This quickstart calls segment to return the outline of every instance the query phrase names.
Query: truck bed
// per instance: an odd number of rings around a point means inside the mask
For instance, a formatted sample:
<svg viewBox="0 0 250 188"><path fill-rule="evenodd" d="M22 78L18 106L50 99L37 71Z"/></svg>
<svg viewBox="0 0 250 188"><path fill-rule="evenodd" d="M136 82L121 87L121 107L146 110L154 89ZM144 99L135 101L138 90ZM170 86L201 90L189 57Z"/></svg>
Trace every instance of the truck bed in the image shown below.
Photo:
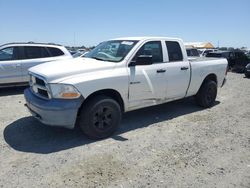
<svg viewBox="0 0 250 188"><path fill-rule="evenodd" d="M198 62L196 61L202 62L200 61L214 60L223 59L221 58L207 57L193 57L195 58L191 57L191 59L189 56L189 59L188 57L189 61L194 62Z"/></svg>

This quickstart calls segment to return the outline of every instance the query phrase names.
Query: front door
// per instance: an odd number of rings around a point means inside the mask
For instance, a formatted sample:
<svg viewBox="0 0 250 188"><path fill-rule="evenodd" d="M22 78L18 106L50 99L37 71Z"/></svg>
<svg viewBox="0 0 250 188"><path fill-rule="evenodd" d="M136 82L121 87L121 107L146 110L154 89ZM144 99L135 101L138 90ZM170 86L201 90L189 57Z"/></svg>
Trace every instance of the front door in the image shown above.
<svg viewBox="0 0 250 188"><path fill-rule="evenodd" d="M137 65L128 67L130 81L129 82L129 108L133 109L142 106L152 105L157 103L157 101L165 99L166 95L166 89L167 85L166 80L166 63L163 63L163 59L162 46L161 41L152 41L144 44L139 50L136 54L132 61L136 61L137 57L141 55L152 55L153 64L149 65Z"/></svg>

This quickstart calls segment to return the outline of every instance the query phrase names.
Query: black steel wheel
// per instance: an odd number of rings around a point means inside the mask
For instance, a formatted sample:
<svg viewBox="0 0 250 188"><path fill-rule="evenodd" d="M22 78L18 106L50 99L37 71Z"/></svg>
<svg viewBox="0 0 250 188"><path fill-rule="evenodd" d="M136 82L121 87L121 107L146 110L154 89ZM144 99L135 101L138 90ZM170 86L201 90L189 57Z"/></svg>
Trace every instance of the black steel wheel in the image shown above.
<svg viewBox="0 0 250 188"><path fill-rule="evenodd" d="M199 105L206 108L211 107L214 103L216 99L217 93L217 86L216 82L215 82L211 80L207 80L209 81L205 81L202 85L195 97L198 104Z"/></svg>
<svg viewBox="0 0 250 188"><path fill-rule="evenodd" d="M121 116L122 116L120 105L113 99L109 97L103 96L96 96L85 104L83 108L80 113L80 117L79 124L84 133L90 138L95 139L100 139L108 137L113 134L119 125L121 120Z"/></svg>

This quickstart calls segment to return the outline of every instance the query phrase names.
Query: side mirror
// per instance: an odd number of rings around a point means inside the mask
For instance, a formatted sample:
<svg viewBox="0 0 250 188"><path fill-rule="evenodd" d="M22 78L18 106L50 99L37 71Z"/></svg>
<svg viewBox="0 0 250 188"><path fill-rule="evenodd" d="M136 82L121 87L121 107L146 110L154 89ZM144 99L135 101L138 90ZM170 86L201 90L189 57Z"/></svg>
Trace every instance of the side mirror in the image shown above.
<svg viewBox="0 0 250 188"><path fill-rule="evenodd" d="M139 65L137 66L142 65L149 65L153 64L152 55L141 55L137 57L136 61L131 61L130 65L128 66L134 66Z"/></svg>

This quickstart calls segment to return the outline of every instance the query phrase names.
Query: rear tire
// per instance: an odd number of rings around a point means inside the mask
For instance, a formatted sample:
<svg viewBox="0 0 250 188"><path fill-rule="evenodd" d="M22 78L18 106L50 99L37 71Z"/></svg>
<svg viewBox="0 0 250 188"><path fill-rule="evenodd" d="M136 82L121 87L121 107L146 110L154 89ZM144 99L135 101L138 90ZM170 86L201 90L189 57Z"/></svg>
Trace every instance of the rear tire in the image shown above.
<svg viewBox="0 0 250 188"><path fill-rule="evenodd" d="M121 108L119 104L113 99L109 97L105 96L96 96L85 104L84 104L83 108L80 113L79 123L80 127L87 137L91 138L92 139L102 139L108 137L113 134L119 125L122 117Z"/></svg>
<svg viewBox="0 0 250 188"><path fill-rule="evenodd" d="M202 85L195 97L197 102L199 106L207 108L211 107L215 102L215 101L217 94L217 85L215 81L209 80L207 81L205 81Z"/></svg>

